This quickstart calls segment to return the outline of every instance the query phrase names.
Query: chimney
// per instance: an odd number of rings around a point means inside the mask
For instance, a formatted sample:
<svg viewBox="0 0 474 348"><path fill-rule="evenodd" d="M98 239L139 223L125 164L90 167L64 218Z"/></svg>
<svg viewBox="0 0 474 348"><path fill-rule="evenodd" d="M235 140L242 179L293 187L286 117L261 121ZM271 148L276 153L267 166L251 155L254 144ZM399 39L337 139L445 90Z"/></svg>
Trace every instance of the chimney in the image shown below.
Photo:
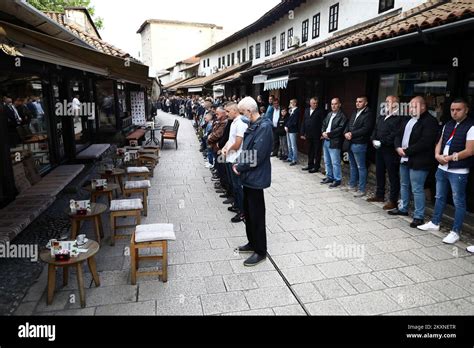
<svg viewBox="0 0 474 348"><path fill-rule="evenodd" d="M65 14L64 15L64 20L66 24L73 24L77 26L89 34L97 38L101 39L100 35L98 32L88 11L85 7L64 7Z"/></svg>

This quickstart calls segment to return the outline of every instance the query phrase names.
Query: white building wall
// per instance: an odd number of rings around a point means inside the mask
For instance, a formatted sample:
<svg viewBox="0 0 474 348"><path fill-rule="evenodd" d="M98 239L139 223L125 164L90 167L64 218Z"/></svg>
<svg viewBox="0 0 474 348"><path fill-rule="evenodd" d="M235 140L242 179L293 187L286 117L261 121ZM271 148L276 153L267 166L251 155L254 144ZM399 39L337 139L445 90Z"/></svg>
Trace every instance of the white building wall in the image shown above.
<svg viewBox="0 0 474 348"><path fill-rule="evenodd" d="M304 44L309 46L327 39L341 31L355 25L400 8L404 11L406 11L423 3L427 0L395 0L395 5L393 9L379 14L379 0L316 0L310 1L295 9L293 18L288 17L282 18L271 26L228 45L202 56L198 73L208 75L213 74L213 68L218 66L218 58L225 56L227 67L227 55L232 53L236 54L238 50L246 49L247 61L249 56L249 48L253 45L254 57L252 64L255 65L262 63L266 60L275 58L289 51L288 46L288 30L293 27L293 35L300 39L300 47ZM339 3L339 7L338 30L329 33L329 11L331 6ZM313 16L320 12L320 34L318 38L313 39L312 34ZM309 18L308 42L302 44L302 30L303 22ZM285 38L286 42L284 51L280 51L280 33L285 32ZM277 40L277 47L276 54L272 54L271 39L276 36ZM265 41L270 40L270 56L265 57ZM261 44L260 58L256 59L256 46L257 42ZM209 66L204 67L203 61L207 61L209 59ZM235 63L238 64L237 57Z"/></svg>
<svg viewBox="0 0 474 348"><path fill-rule="evenodd" d="M149 23L145 28L141 34L142 38L142 44L143 60L152 70L157 71L169 68L173 66L179 61L186 59L211 46L222 39L222 29L215 27L196 26L181 24L155 23Z"/></svg>

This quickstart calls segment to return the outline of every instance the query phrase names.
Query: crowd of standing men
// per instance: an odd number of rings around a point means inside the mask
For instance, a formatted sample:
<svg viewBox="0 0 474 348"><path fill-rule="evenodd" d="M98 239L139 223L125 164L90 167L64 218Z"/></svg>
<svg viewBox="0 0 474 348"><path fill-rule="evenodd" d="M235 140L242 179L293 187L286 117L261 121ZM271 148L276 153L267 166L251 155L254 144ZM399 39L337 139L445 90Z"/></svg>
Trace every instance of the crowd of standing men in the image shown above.
<svg viewBox="0 0 474 348"><path fill-rule="evenodd" d="M326 178L320 183L332 189L340 188L353 193L355 198L364 198L367 194L367 154L371 145L376 150L376 166L377 188L375 195L366 199L370 202L384 202L383 209L396 216L408 216L410 203L413 196L413 220L409 226L425 231L439 231L442 217L451 189L455 210L455 217L452 231L442 241L447 244L454 244L459 241L462 227L467 210L466 193L469 173L474 164L474 121L469 115L469 107L466 101L458 98L451 103L451 120L441 128L436 118L430 115L424 97L415 97L409 103L407 108L402 107L398 96L387 96L379 116L375 117L368 105L368 97L362 96L356 99L354 112L347 118L341 108L342 104L339 98L331 99L329 114L321 108L317 97L312 98L300 123L300 111L297 99L292 99L288 107L281 107L278 99L270 95L268 108L260 95L256 101L250 98L255 103L259 121L255 123L245 113L250 112L234 101L214 100L210 98L195 101L196 106L191 111L202 140L202 151L206 160L205 165L212 170L216 190L226 199L225 204L233 204L228 210L237 213L232 222L249 222L248 204L253 207L252 211L262 213L255 203L264 200L255 196L250 202L243 197L252 197L252 192L245 193L245 187L251 188L253 179L260 183L255 186L261 189L270 186L270 174L261 182L262 178L257 176L245 184L233 168L242 158L242 150L247 160L252 157L244 146L252 131L264 124L270 131L264 144L270 143L267 156L276 157L294 167L298 164L297 136L308 142L308 163L302 170L311 173L321 171L321 160L324 156ZM436 199L434 215L429 223L425 222L425 186L428 175L436 170ZM347 186L342 186L342 153L347 153L350 164L350 178ZM254 157L256 167L260 166L262 148L258 148ZM390 182L389 199L385 201L386 174ZM266 239L263 248L258 249L261 256L266 247ZM474 253L474 246L467 250ZM250 243L255 251L255 244Z"/></svg>

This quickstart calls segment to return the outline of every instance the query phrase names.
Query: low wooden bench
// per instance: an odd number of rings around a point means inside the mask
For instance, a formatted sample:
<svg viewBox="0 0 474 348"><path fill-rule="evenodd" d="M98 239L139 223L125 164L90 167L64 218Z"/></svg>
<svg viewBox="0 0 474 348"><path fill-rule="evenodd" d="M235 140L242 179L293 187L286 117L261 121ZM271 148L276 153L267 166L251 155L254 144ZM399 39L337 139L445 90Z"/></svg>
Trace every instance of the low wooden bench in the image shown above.
<svg viewBox="0 0 474 348"><path fill-rule="evenodd" d="M169 126L166 126L162 127L161 136L162 134L161 141L161 148L163 148L164 144L164 140L175 140L176 149L177 151L178 147L177 137L180 125L179 121L177 119L173 128L169 128Z"/></svg>
<svg viewBox="0 0 474 348"><path fill-rule="evenodd" d="M140 145L145 139L146 131L147 130L139 128L141 129L138 129L129 134L126 138L129 142L132 141L137 141Z"/></svg>

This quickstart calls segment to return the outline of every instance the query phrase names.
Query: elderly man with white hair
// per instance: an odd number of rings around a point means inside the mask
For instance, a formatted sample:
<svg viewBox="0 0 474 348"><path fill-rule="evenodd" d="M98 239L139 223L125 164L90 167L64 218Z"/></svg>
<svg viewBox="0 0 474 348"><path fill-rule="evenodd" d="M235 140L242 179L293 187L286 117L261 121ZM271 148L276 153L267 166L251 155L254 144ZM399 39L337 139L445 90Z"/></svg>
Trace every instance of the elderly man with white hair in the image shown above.
<svg viewBox="0 0 474 348"><path fill-rule="evenodd" d="M271 166L270 157L273 145L273 128L272 121L267 118L262 118L259 113L258 106L255 100L250 97L246 97L238 105L240 112L250 120L250 124L244 136L243 148L237 163L233 168L234 172L241 177L244 192L243 203L246 226L246 230L248 241L247 245L239 247L238 251L242 253L252 253L252 256L245 261L244 265L249 267L254 266L262 262L266 259L267 249L264 189L271 187Z"/></svg>

